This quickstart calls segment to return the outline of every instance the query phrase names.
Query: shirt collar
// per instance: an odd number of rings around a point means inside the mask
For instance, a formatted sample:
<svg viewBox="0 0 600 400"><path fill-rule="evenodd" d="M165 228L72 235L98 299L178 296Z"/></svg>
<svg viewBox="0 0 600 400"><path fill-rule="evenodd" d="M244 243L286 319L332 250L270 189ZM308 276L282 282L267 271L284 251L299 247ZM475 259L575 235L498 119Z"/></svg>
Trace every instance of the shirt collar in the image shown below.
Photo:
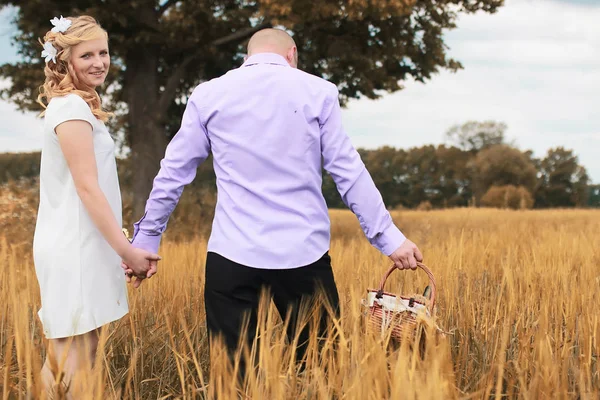
<svg viewBox="0 0 600 400"><path fill-rule="evenodd" d="M247 58L245 62L242 65L243 67L252 65L261 64L272 64L276 65L289 66L289 65L285 58L279 54L273 53L257 53Z"/></svg>

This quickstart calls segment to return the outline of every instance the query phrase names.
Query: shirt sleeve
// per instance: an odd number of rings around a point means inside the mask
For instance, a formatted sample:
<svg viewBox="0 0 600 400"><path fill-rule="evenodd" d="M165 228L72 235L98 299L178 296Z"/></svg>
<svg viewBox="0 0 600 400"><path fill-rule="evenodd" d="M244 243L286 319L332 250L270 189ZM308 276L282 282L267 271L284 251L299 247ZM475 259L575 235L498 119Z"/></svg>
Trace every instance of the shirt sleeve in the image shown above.
<svg viewBox="0 0 600 400"><path fill-rule="evenodd" d="M74 120L82 120L88 122L91 126L93 130L97 121L88 104L79 95L71 94L63 98L56 99L57 102L46 112L46 118L49 125L54 132L57 126L64 122Z"/></svg>
<svg viewBox="0 0 600 400"><path fill-rule="evenodd" d="M365 235L370 243L387 257L400 246L406 239L402 232L395 226L392 219L383 202L382 196L376 187L359 154L352 145L349 138L343 129L337 88L332 84L320 120L321 130L321 145L324 169L330 174L334 181L343 201L356 216Z"/></svg>
<svg viewBox="0 0 600 400"><path fill-rule="evenodd" d="M207 158L210 152L210 144L206 129L201 117L201 110L199 106L199 88L196 88L190 97L184 112L180 128L167 147L165 155L160 164L160 169L153 182L153 187L147 201L143 217L135 223L132 244L136 247L141 248L157 254L162 235L166 228L168 220L178 202L185 185L189 184L195 178L198 166Z"/></svg>

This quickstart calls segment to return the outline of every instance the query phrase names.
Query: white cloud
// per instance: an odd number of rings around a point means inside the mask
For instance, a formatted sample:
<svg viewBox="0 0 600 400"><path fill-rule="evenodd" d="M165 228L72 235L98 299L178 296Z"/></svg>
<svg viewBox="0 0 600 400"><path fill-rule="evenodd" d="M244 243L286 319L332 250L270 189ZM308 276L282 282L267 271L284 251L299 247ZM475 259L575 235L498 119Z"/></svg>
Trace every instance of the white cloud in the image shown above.
<svg viewBox="0 0 600 400"><path fill-rule="evenodd" d="M351 102L344 112L344 125L356 146L372 148L385 144L405 148L431 143L443 143L445 131L452 125L472 120L495 120L507 123L509 139L514 139L522 150L531 149L538 156L543 156L550 147L562 146L573 149L595 182L600 182L600 115L597 102L600 91L600 24L595 23L600 17L600 7L594 7L546 1L510 0L497 14L462 15L455 31L448 33L446 42L450 48L449 54L463 63L464 69L454 74L444 71L425 84L407 81L405 89L376 101L366 99Z"/></svg>

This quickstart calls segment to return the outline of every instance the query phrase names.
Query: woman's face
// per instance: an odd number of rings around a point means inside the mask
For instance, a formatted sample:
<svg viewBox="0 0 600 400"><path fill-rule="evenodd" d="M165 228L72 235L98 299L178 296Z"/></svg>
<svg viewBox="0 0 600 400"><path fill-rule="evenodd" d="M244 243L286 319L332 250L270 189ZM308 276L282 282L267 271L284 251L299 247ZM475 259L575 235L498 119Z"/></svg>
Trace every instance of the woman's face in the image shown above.
<svg viewBox="0 0 600 400"><path fill-rule="evenodd" d="M71 63L72 71L76 76L80 83L90 87L94 88L104 83L110 64L110 58L108 50L108 44L106 39L96 39L83 42L73 47L71 51Z"/></svg>

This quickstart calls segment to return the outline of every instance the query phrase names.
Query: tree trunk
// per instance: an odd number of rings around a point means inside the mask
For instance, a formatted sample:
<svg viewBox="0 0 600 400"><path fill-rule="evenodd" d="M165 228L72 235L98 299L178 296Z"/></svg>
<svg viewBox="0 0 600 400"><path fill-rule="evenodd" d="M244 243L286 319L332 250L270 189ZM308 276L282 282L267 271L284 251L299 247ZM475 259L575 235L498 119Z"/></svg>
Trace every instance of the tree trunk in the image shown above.
<svg viewBox="0 0 600 400"><path fill-rule="evenodd" d="M126 57L126 63L125 82L123 86L129 111L127 119L128 123L129 143L131 151L132 185L133 196L132 207L132 217L135 222L143 216L146 202L152 187L153 180L159 169L168 141L164 127L164 123L167 111L175 95L178 86L185 73L185 69L198 54L189 54L171 74L163 88L163 92L159 94L158 83L158 61L159 49L151 46L140 46L131 50ZM212 46L219 46L245 39L261 29L272 26L270 22L265 22L254 27L235 32L212 42ZM143 19L151 25L154 15L145 15ZM175 2L169 1L163 4L163 11Z"/></svg>
<svg viewBox="0 0 600 400"><path fill-rule="evenodd" d="M123 86L127 89L126 97L129 106L128 119L129 144L131 149L131 167L133 171L132 188L133 192L132 217L135 222L140 219L144 212L146 201L152 188L153 180L159 169L168 142L164 129L161 124L165 111L159 109L159 94L157 84L158 51L147 48L139 51L133 51L127 58L126 85Z"/></svg>

